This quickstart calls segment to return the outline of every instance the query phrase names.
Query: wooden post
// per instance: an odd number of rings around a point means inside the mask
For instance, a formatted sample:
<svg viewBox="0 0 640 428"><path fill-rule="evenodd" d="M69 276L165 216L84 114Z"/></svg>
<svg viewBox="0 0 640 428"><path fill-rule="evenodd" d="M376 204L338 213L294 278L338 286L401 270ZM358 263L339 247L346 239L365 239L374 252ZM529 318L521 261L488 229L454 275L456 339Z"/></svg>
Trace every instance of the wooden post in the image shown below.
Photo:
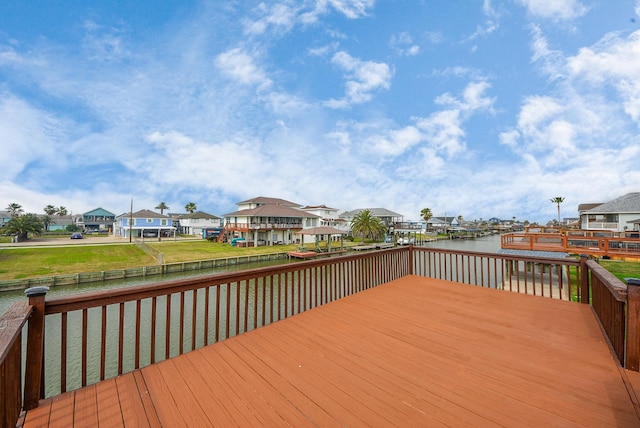
<svg viewBox="0 0 640 428"><path fill-rule="evenodd" d="M627 325L626 356L626 362L625 367L629 370L640 371L640 278L626 278L627 290Z"/></svg>
<svg viewBox="0 0 640 428"><path fill-rule="evenodd" d="M580 302L586 304L590 304L589 291L589 281L588 270L586 264L588 257L586 254L580 254L580 281L581 279L580 288Z"/></svg>
<svg viewBox="0 0 640 428"><path fill-rule="evenodd" d="M37 407L39 400L42 396L41 392L43 388L43 368L45 305L45 297L49 287L34 287L25 290L25 294L29 297L29 303L33 308L33 312L29 320L28 329L25 376L24 399L23 406L26 411Z"/></svg>
<svg viewBox="0 0 640 428"><path fill-rule="evenodd" d="M414 271L413 264L413 245L411 244L409 244L409 255L408 259L409 263L409 275L413 275Z"/></svg>

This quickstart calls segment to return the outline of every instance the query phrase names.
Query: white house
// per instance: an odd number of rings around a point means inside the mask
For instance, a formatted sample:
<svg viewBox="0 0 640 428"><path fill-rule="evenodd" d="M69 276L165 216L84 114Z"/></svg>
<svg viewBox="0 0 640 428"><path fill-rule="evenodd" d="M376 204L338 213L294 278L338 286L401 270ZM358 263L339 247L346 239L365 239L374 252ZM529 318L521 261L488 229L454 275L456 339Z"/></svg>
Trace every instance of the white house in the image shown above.
<svg viewBox="0 0 640 428"><path fill-rule="evenodd" d="M640 192L635 192L624 195L606 203L598 204L582 204L578 207L580 218L581 229L588 230L602 230L618 232L623 232L629 230L637 230L638 224L636 222L640 217Z"/></svg>
<svg viewBox="0 0 640 428"><path fill-rule="evenodd" d="M203 236L203 230L222 227L222 219L214 215L200 211L195 211L197 212L182 215L178 217L179 223L179 232L182 234L197 236Z"/></svg>

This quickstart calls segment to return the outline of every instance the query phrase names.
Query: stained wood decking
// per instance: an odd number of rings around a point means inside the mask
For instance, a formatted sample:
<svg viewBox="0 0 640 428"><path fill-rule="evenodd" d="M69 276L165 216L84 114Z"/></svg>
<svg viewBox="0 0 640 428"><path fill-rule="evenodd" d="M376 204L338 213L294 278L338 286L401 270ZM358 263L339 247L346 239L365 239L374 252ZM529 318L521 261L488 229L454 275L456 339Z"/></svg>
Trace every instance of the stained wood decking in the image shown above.
<svg viewBox="0 0 640 428"><path fill-rule="evenodd" d="M640 423L631 399L636 399L631 385L639 378L617 367L589 306L413 276L409 276L199 350L46 401L26 415L24 427L119 426L327 426L514 426L546 426L639 427Z"/></svg>

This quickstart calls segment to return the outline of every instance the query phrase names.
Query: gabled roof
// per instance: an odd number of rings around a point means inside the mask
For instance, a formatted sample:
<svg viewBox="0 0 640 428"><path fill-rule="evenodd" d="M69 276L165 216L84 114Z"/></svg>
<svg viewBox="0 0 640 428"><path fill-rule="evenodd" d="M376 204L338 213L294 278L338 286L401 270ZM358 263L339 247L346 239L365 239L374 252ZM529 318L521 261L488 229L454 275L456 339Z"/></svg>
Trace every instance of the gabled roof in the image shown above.
<svg viewBox="0 0 640 428"><path fill-rule="evenodd" d="M296 203L277 198L264 197L260 196L255 198L250 199L237 203L237 205L246 204L251 204L249 203L260 205L278 205L298 208L302 205Z"/></svg>
<svg viewBox="0 0 640 428"><path fill-rule="evenodd" d="M169 216L158 213L147 209L137 211L132 214L130 212L124 213L118 216L118 218L126 217L141 218L169 218Z"/></svg>
<svg viewBox="0 0 640 428"><path fill-rule="evenodd" d="M197 212L180 215L179 218L184 219L220 219L220 217L200 211L195 211Z"/></svg>
<svg viewBox="0 0 640 428"><path fill-rule="evenodd" d="M287 206L276 204L259 205L257 208L241 210L226 214L223 215L226 217L230 216L267 217L278 217L301 218L320 218L320 216L294 208Z"/></svg>
<svg viewBox="0 0 640 428"><path fill-rule="evenodd" d="M332 210L338 210L335 208L327 207L327 206L323 204L324 205L320 205L312 206L308 205L304 207L303 207L300 209L307 210L319 209Z"/></svg>
<svg viewBox="0 0 640 428"><path fill-rule="evenodd" d="M634 193L629 193L604 204L598 206L587 211L590 213L640 213L640 192L636 192Z"/></svg>
<svg viewBox="0 0 640 428"><path fill-rule="evenodd" d="M357 209L345 212L339 216L345 218L353 217L361 212L365 210L369 210L374 217L403 217L403 215L389 210L385 208L360 208L362 209Z"/></svg>
<svg viewBox="0 0 640 428"><path fill-rule="evenodd" d="M114 216L116 215L100 207L93 210L83 213L83 216Z"/></svg>

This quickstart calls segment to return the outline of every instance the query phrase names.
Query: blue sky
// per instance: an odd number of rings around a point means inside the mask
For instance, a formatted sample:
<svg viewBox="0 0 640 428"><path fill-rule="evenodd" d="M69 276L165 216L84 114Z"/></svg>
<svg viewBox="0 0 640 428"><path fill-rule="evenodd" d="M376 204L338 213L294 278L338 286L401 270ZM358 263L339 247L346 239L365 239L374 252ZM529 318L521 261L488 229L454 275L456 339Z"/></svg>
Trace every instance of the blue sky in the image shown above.
<svg viewBox="0 0 640 428"><path fill-rule="evenodd" d="M17 202L28 212L42 213L48 203L78 213L101 207L118 214L127 212L133 196L134 209L152 209L162 200L175 212L183 212L186 202L195 202L198 208L218 216L236 210L235 202L257 196L277 197L307 205L324 204L342 210L382 206L417 220L421 209L428 206L436 216L462 216L468 220L494 217L544 222L556 218L558 209L549 199L563 196L562 216L576 216L579 203L605 202L640 188L640 0L462 0L440 1L401 0L231 1L58 1L0 2L0 209Z"/></svg>

